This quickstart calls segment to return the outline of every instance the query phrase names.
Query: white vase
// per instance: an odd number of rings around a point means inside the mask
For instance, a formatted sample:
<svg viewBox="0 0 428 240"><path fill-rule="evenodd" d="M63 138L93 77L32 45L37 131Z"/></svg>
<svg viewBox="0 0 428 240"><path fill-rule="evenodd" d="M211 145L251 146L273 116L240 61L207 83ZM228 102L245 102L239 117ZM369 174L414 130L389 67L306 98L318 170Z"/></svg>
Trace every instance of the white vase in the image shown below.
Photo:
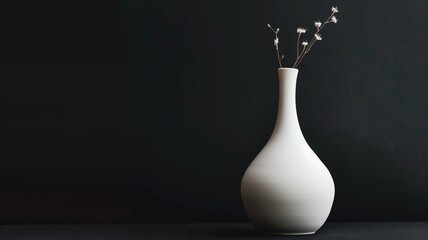
<svg viewBox="0 0 428 240"><path fill-rule="evenodd" d="M330 212L334 199L335 189L333 180L328 170L309 146L305 140L300 128L297 115L295 100L295 92L298 70L293 68L278 68L280 86L278 113L275 128L268 142L262 150L253 161L244 174L241 185L241 195L246 212L249 218L258 229L268 233L286 235L302 235L315 233L325 222Z"/></svg>

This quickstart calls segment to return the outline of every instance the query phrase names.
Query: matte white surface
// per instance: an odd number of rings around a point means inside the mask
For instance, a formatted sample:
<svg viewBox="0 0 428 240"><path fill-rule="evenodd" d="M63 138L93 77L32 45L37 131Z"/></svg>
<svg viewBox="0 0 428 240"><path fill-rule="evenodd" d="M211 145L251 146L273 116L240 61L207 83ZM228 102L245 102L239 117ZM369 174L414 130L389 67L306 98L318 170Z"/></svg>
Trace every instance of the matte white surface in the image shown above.
<svg viewBox="0 0 428 240"><path fill-rule="evenodd" d="M277 120L274 130L269 141L247 169L241 182L241 193L244 206L248 216L255 226L262 231L279 234L302 234L315 232L324 224L331 210L335 191L333 180L328 170L305 141L298 122L295 100L295 92L298 70L291 68L278 68L280 90Z"/></svg>

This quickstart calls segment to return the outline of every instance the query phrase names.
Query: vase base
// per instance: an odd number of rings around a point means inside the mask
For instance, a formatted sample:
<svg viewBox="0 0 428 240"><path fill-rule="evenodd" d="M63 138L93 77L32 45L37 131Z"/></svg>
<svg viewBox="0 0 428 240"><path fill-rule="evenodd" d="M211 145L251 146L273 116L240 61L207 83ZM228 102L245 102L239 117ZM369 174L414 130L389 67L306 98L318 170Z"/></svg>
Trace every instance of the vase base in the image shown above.
<svg viewBox="0 0 428 240"><path fill-rule="evenodd" d="M308 235L315 234L315 230L314 232L298 232L292 233L294 232L289 233L285 233L277 232L279 233L273 232L269 232L269 234L276 235L288 235L292 236L303 235Z"/></svg>

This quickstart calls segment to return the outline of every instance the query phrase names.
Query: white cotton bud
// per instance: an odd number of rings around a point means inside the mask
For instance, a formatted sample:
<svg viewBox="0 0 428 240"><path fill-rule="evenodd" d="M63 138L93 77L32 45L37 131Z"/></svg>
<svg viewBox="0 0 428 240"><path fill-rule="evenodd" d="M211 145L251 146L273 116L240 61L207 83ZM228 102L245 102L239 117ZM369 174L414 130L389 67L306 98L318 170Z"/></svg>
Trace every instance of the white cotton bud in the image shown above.
<svg viewBox="0 0 428 240"><path fill-rule="evenodd" d="M306 29L304 28L297 28L297 33L301 34L306 32Z"/></svg>

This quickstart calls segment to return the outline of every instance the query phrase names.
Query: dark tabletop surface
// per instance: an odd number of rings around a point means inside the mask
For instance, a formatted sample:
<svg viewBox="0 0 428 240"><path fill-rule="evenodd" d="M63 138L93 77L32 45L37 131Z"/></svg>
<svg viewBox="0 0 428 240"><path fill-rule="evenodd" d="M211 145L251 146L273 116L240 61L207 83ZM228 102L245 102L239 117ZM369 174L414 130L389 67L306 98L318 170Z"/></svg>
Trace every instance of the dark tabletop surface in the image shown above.
<svg viewBox="0 0 428 240"><path fill-rule="evenodd" d="M393 240L428 240L428 222L379 222L377 223L326 223L315 235L299 236L279 236L267 235L258 231L250 223L209 223L187 224L92 224L38 225L4 225L0 226L0 239L4 240L25 239L53 239L57 240L74 239L84 240L88 239L105 240L118 239L122 240L135 239L247 239L301 239L310 240L314 239L321 240L361 240L380 240L384 239Z"/></svg>

